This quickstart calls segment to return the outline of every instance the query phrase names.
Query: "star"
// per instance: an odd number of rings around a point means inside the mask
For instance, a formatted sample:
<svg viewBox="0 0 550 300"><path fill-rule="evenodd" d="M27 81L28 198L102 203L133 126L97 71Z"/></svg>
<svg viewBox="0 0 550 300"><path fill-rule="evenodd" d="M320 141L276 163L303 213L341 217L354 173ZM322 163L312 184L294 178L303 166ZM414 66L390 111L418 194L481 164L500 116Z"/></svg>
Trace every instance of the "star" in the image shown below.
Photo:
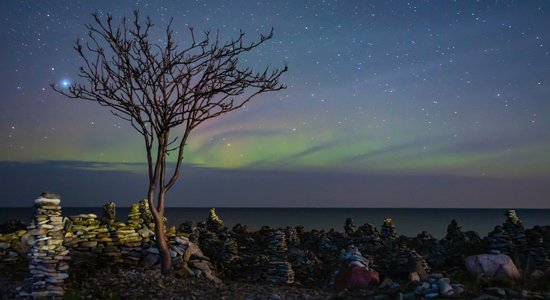
<svg viewBox="0 0 550 300"><path fill-rule="evenodd" d="M66 88L70 86L70 81L68 79L64 79L62 80L61 81L61 87Z"/></svg>

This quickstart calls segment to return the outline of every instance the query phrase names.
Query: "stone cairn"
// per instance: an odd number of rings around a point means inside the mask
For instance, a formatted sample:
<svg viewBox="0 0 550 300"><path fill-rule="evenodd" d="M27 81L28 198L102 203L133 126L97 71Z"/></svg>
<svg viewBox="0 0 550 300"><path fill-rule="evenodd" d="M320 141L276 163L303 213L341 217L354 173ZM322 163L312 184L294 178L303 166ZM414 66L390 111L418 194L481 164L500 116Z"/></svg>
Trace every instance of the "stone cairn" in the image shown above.
<svg viewBox="0 0 550 300"><path fill-rule="evenodd" d="M356 227L353 219L351 218L347 218L345 221L344 227L344 231L347 236L349 236L353 235L356 230Z"/></svg>
<svg viewBox="0 0 550 300"><path fill-rule="evenodd" d="M67 272L69 267L68 260L70 259L69 252L63 245L63 218L61 215L60 196L48 193L42 193L40 197L35 200L35 212L33 220L28 228L34 238L34 242L29 253L28 252L30 276L28 280L30 283L30 290L22 290L19 295L20 297L43 298L62 298L64 291L64 280L69 276Z"/></svg>
<svg viewBox="0 0 550 300"><path fill-rule="evenodd" d="M547 228L539 226L535 226L535 227L526 231L526 235L529 241L529 246L527 256L527 270L531 271L535 270L539 270L544 273L545 272L550 272L550 251L544 247L544 229L548 230L550 227Z"/></svg>
<svg viewBox="0 0 550 300"><path fill-rule="evenodd" d="M101 219L103 223L111 223L115 221L116 219L116 204L113 202L108 202L102 206L104 211L103 215Z"/></svg>
<svg viewBox="0 0 550 300"><path fill-rule="evenodd" d="M297 248L300 246L300 239L298 235L298 231L295 228L288 226L285 229L285 235L288 248L296 249Z"/></svg>
<svg viewBox="0 0 550 300"><path fill-rule="evenodd" d="M270 254L270 261L268 266L267 275L267 280L272 283L277 284L290 284L294 282L294 271L292 270L292 266L289 262L285 260L285 256L287 251L287 246L286 239L284 231L279 229L277 230L273 230L268 238L268 250Z"/></svg>
<svg viewBox="0 0 550 300"><path fill-rule="evenodd" d="M388 218L385 218L380 231L380 237L384 240L394 240L397 238L397 234L396 227L393 223L392 219L390 217L386 217Z"/></svg>
<svg viewBox="0 0 550 300"><path fill-rule="evenodd" d="M353 240L356 245L359 245L360 250L364 253L375 253L379 251L383 248L383 244L378 229L373 225L369 223L366 223L360 226L353 236Z"/></svg>
<svg viewBox="0 0 550 300"><path fill-rule="evenodd" d="M219 229L223 227L223 222L218 216L216 213L215 208L211 208L210 211L210 213L208 218L206 221L206 228L208 231L212 231L216 232L220 230Z"/></svg>
<svg viewBox="0 0 550 300"><path fill-rule="evenodd" d="M525 233L525 229L514 210L509 210L505 212L506 220L503 224L495 227L493 231L488 234L487 239L488 248L494 253L502 253L510 256L518 262L518 254L525 253L527 250L527 237Z"/></svg>
<svg viewBox="0 0 550 300"><path fill-rule="evenodd" d="M149 205L149 203L147 199L143 199L138 203L140 215L141 219L143 220L142 227L145 227L153 229L155 228L154 221Z"/></svg>
<svg viewBox="0 0 550 300"><path fill-rule="evenodd" d="M31 247L34 242L32 235L26 230L27 226L23 224L18 220L12 221L8 220L8 222L14 222L14 224L8 224L7 228L2 228L3 233L0 232L0 270L4 263L13 263L18 262L21 258L26 256Z"/></svg>
<svg viewBox="0 0 550 300"><path fill-rule="evenodd" d="M436 267L442 266L445 258L444 254L444 250L440 242L426 231L423 231L410 241L411 248L418 252L421 256L425 258L429 265Z"/></svg>
<svg viewBox="0 0 550 300"><path fill-rule="evenodd" d="M510 236L512 241L514 245L514 251L525 252L527 244L527 238L525 233L525 229L522 223L518 217L515 210L508 210L505 214L506 220L503 226L504 231Z"/></svg>

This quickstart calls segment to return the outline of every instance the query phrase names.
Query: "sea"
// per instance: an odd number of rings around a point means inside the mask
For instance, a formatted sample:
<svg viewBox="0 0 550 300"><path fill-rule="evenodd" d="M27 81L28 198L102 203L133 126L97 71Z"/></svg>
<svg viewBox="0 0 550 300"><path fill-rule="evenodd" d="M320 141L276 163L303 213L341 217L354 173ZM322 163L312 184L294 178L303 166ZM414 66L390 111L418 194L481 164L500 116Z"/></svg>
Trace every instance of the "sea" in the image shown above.
<svg viewBox="0 0 550 300"><path fill-rule="evenodd" d="M458 209L406 208L222 208L216 208L216 213L223 221L225 226L230 227L238 223L245 225L251 230L256 230L265 225L275 228L290 226L304 226L306 230L317 229L342 231L346 218L352 218L357 227L365 223L370 223L379 227L386 217L390 217L397 228L397 234L413 237L423 231L427 231L437 238L443 238L446 233L446 229L451 220L455 219L465 232L471 230L484 236L506 220L505 213L508 209ZM165 216L170 226L178 226L185 221L191 221L196 222L203 221L208 217L210 208L191 208L173 207L166 209ZM537 225L550 225L550 209L516 209L516 213L526 228L530 228ZM0 224L9 219L19 219L24 222L30 222L33 212L31 207L0 207ZM104 213L101 207L63 207L62 212L64 216L69 216L84 213L92 213L100 216ZM117 207L117 220L126 221L129 211L129 207Z"/></svg>

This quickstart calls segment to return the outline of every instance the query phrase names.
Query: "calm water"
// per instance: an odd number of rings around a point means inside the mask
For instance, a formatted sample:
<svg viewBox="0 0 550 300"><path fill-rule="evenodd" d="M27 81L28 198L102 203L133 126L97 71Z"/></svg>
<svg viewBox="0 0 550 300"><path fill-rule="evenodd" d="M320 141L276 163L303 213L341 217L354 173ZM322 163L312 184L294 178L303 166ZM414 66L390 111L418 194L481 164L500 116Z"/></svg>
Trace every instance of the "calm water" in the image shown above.
<svg viewBox="0 0 550 300"><path fill-rule="evenodd" d="M497 225L505 221L505 209L420 209L346 208L217 208L216 211L226 226L231 227L237 223L246 224L251 229L257 229L264 225L268 225L272 227L281 227L302 225L307 229L330 229L343 230L343 225L347 217L352 217L357 227L367 222L379 226L383 223L383 219L388 216L392 218L399 234L414 236L425 229L436 237L441 238L446 234L446 228L452 219L456 219L464 230L474 230L483 236ZM169 224L177 226L183 222L188 220L196 222L205 220L209 213L209 208L167 208L166 215ZM550 209L518 209L517 212L525 227L529 228L536 225L550 225ZM30 221L32 214L32 208L0 208L0 222L13 218L18 218L26 222ZM101 217L102 213L102 208L67 207L63 209L63 215L68 216L83 213L94 213ZM130 208L117 208L117 219L125 221Z"/></svg>

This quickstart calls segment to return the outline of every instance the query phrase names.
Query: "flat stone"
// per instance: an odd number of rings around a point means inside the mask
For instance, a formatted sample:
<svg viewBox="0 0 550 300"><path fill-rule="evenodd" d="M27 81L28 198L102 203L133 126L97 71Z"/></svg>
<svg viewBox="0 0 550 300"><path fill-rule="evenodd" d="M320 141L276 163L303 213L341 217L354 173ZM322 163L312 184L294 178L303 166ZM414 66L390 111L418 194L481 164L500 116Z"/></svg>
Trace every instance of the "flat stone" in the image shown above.
<svg viewBox="0 0 550 300"><path fill-rule="evenodd" d="M50 199L41 197L35 200L35 204L42 205L59 205L61 200L53 198L54 199Z"/></svg>
<svg viewBox="0 0 550 300"><path fill-rule="evenodd" d="M439 296L440 294L436 292L432 293L429 293L425 295L424 294L425 299L434 299L439 298Z"/></svg>
<svg viewBox="0 0 550 300"><path fill-rule="evenodd" d="M88 241L86 242L81 242L79 243L79 247L96 247L98 243L97 241Z"/></svg>
<svg viewBox="0 0 550 300"><path fill-rule="evenodd" d="M42 192L41 195L42 198L49 199L61 199L61 196L58 194L51 193L47 192Z"/></svg>

